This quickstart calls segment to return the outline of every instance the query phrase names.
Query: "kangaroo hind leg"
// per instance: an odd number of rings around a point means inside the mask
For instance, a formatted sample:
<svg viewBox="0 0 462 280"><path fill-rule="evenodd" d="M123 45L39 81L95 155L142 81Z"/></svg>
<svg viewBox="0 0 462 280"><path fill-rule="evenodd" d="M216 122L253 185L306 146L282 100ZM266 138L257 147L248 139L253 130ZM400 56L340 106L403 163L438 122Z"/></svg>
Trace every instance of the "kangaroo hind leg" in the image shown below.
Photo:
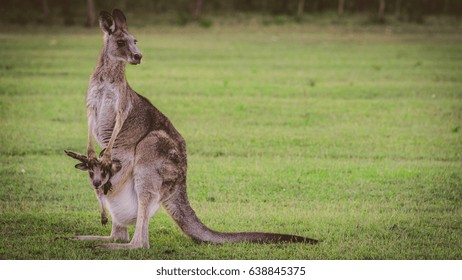
<svg viewBox="0 0 462 280"><path fill-rule="evenodd" d="M137 194L138 203L138 207L136 220L135 231L130 243L124 244L116 243L102 244L101 247L112 249L125 249L148 248L150 247L149 242L149 221L151 218L157 211L161 205L159 191L162 181L160 177L155 175L154 171L138 167L134 174L135 180L135 190Z"/></svg>

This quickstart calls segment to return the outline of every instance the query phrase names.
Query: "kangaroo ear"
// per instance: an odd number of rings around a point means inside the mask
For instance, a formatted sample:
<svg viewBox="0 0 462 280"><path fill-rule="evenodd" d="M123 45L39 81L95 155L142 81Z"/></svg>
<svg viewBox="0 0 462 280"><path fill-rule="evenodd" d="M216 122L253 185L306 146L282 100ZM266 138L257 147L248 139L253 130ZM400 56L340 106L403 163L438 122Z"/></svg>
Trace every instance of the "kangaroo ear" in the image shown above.
<svg viewBox="0 0 462 280"><path fill-rule="evenodd" d="M105 148L102 150L101 151L99 154L98 158L101 158L106 150L106 148Z"/></svg>
<svg viewBox="0 0 462 280"><path fill-rule="evenodd" d="M114 174L118 172L118 170L119 172L122 166L120 161L118 160L112 160L112 167L111 165L112 173Z"/></svg>
<svg viewBox="0 0 462 280"><path fill-rule="evenodd" d="M126 18L122 11L118 9L114 9L112 13L112 16L115 21L117 28L123 29L127 29L127 23Z"/></svg>
<svg viewBox="0 0 462 280"><path fill-rule="evenodd" d="M99 23L101 30L109 35L110 35L115 32L116 28L116 25L113 18L111 14L105 11L101 11L100 14Z"/></svg>
<svg viewBox="0 0 462 280"><path fill-rule="evenodd" d="M75 167L75 168L79 169L83 171L87 171L89 168L87 164L83 163L78 163L80 164L76 164Z"/></svg>

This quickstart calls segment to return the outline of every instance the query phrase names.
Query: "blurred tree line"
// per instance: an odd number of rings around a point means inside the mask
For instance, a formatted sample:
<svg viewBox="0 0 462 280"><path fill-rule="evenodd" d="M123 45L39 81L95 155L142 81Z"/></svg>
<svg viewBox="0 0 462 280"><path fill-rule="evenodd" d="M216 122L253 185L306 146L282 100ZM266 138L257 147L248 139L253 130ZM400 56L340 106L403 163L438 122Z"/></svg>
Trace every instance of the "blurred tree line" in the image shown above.
<svg viewBox="0 0 462 280"><path fill-rule="evenodd" d="M448 15L459 18L462 13L462 0L135 0L73 0L1 0L0 9L0 22L12 24L56 24L93 26L97 24L97 18L99 10L111 10L116 7L126 12L135 14L141 18L167 14L179 18L181 22L199 20L205 16L217 17L225 15L230 16L237 13L257 14L301 18L305 15L329 12L334 12L339 17L346 17L351 14L366 13L372 16L376 21L383 22L388 18L393 17L403 21L423 22L425 16Z"/></svg>

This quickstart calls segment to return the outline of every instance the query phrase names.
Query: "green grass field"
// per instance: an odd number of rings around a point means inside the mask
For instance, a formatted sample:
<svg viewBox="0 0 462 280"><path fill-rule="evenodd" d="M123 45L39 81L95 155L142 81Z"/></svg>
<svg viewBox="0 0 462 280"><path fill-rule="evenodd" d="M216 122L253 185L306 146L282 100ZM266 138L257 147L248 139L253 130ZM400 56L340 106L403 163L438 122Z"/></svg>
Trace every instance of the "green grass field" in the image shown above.
<svg viewBox="0 0 462 280"><path fill-rule="evenodd" d="M85 173L74 169L75 162L62 153L65 148L85 153L86 135L85 93L89 76L93 70L102 40L99 30L42 28L8 31L4 29L0 34L0 257L4 259L462 259L462 37L459 29L427 29L423 27L407 30L384 26L352 28L340 25L317 26L288 24L281 26L217 26L207 29L191 26L132 29L144 56L142 65L127 67L129 84L168 116L187 141L189 156L188 189L191 202L201 220L213 229L224 231L266 231L304 235L322 240L320 245L292 244L261 245L255 244L208 245L195 243L183 235L163 209L150 221L150 250L114 251L92 248L97 243L68 240L76 234L109 235L110 227L101 227L98 205Z"/></svg>

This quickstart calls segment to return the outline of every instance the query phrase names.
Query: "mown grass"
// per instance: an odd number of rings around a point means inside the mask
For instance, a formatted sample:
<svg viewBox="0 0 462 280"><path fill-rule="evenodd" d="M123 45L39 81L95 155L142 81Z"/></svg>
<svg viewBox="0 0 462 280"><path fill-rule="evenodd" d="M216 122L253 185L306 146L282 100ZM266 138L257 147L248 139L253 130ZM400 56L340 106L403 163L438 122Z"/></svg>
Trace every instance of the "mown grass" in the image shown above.
<svg viewBox="0 0 462 280"><path fill-rule="evenodd" d="M217 230L228 231L256 230L300 234L323 240L320 245L288 244L265 245L245 244L207 245L194 243L183 235L163 210L150 223L150 250L114 251L94 249L95 243L70 241L68 237L84 234L109 234L110 228L100 226L97 202L85 174L74 169L74 162L63 154L64 148L84 152L86 144L85 90L101 44L101 36L98 30L65 29L9 31L0 32L0 257L6 259L462 259L462 252L462 128L462 38L458 30L408 32L379 26L375 28L331 26L313 28L307 25L214 27L207 29L194 27L133 29L145 58L140 66L128 68L128 79L133 88L147 97L171 119L188 143L189 159L188 186L191 203L204 223Z"/></svg>

